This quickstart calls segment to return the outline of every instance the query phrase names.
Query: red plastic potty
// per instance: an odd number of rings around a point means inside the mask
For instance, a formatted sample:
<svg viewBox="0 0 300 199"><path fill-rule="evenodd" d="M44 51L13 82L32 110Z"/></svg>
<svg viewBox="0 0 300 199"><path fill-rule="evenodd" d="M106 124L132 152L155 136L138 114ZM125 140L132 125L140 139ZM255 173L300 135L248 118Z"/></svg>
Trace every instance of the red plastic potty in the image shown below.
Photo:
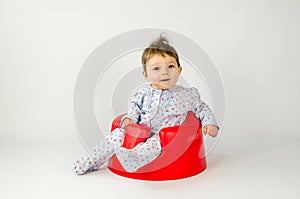
<svg viewBox="0 0 300 199"><path fill-rule="evenodd" d="M189 112L185 121L182 125L164 128L159 132L162 148L162 152L158 158L137 170L137 171L131 173L124 170L116 155L111 158L108 165L109 170L116 174L129 178L144 180L154 180L158 181L179 179L193 176L200 173L206 169L206 161L203 138L201 130L201 122L196 118L192 112ZM128 148L132 148L141 142L144 142L150 135L151 131L149 128L139 124L127 125L123 147ZM119 116L113 121L111 131L120 127L120 122L124 114Z"/></svg>

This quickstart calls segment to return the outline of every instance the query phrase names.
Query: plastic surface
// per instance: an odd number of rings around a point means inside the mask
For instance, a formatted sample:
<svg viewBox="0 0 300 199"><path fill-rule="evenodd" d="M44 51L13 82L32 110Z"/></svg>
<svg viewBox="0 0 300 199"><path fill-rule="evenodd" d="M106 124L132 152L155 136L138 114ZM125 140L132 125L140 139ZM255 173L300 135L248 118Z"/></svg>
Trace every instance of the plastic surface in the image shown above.
<svg viewBox="0 0 300 199"><path fill-rule="evenodd" d="M206 161L203 138L201 131L201 122L196 118L192 112L189 112L185 122L181 125L162 129L159 133L162 147L162 153L158 158L132 173L125 171L116 156L115 154L109 162L108 166L109 170L116 174L129 178L145 180L174 180L193 176L200 173L206 169ZM139 143L145 141L151 132L149 128L138 124L127 126L125 138L123 146L127 148L132 148ZM113 130L120 127L120 122L123 115L120 115L113 121L111 130Z"/></svg>
<svg viewBox="0 0 300 199"><path fill-rule="evenodd" d="M125 139L124 137L124 142L122 146L126 148L131 149L135 147L138 143L145 142L151 135L151 129L146 126L145 126L138 124L131 124L127 126L125 130L126 134Z"/></svg>

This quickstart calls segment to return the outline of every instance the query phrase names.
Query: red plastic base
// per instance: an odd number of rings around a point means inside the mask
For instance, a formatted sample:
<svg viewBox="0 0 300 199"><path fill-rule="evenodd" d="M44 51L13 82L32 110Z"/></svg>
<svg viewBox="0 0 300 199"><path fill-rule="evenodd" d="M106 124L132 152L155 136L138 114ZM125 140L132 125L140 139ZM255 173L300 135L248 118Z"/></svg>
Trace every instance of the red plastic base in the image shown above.
<svg viewBox="0 0 300 199"><path fill-rule="evenodd" d="M164 128L159 132L162 148L163 149L161 154L158 158L136 171L132 173L125 171L116 156L114 155L109 162L108 166L109 170L116 174L129 178L144 180L153 180L157 181L166 180L174 180L193 176L200 173L206 169L206 161L203 138L201 131L201 123L194 115L191 111L187 117L185 123L179 126ZM144 126L142 126L142 131L137 130L140 126L136 125L126 129L126 134L123 146L129 148L131 148L140 142L146 140L145 135L148 133ZM119 127L120 121L123 115L121 115L115 119L112 124L112 130ZM135 137L139 134L142 133L142 138Z"/></svg>

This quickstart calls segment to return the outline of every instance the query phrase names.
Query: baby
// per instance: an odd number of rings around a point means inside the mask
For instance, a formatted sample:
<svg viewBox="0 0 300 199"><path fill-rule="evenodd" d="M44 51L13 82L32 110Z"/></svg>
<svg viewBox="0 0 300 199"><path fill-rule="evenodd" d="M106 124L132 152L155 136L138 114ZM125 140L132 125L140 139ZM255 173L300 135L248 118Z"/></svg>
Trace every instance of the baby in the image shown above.
<svg viewBox="0 0 300 199"><path fill-rule="evenodd" d="M214 137L218 135L218 128L216 120L208 105L201 101L199 93L196 88L186 88L182 86L176 85L178 79L182 70L177 52L169 43L165 37L161 36L149 45L144 51L142 57L143 71L141 75L150 83L133 94L130 104L127 114L121 119L121 128L118 128L113 131L96 145L91 154L76 161L72 167L75 174L82 174L87 171L96 170L105 163L115 154L126 171L133 172L157 158L161 153L161 149L160 138L158 132L163 128L183 124L189 111L193 112L197 118L201 120L204 134ZM124 140L126 126L137 123L148 126L151 130L151 137L144 142L139 144L132 149L128 149L121 147Z"/></svg>

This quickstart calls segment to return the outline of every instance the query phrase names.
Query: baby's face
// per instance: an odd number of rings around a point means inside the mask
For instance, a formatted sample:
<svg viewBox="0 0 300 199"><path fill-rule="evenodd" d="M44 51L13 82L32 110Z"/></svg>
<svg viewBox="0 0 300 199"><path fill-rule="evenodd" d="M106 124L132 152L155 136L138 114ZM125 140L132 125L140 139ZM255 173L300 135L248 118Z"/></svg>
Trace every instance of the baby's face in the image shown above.
<svg viewBox="0 0 300 199"><path fill-rule="evenodd" d="M161 55L154 55L153 57L149 59L146 65L146 71L147 72L143 71L143 75L147 81L149 81L154 88L163 89L169 89L173 87L176 83L181 72L182 68L182 67L178 66L175 58L168 55L163 56Z"/></svg>

